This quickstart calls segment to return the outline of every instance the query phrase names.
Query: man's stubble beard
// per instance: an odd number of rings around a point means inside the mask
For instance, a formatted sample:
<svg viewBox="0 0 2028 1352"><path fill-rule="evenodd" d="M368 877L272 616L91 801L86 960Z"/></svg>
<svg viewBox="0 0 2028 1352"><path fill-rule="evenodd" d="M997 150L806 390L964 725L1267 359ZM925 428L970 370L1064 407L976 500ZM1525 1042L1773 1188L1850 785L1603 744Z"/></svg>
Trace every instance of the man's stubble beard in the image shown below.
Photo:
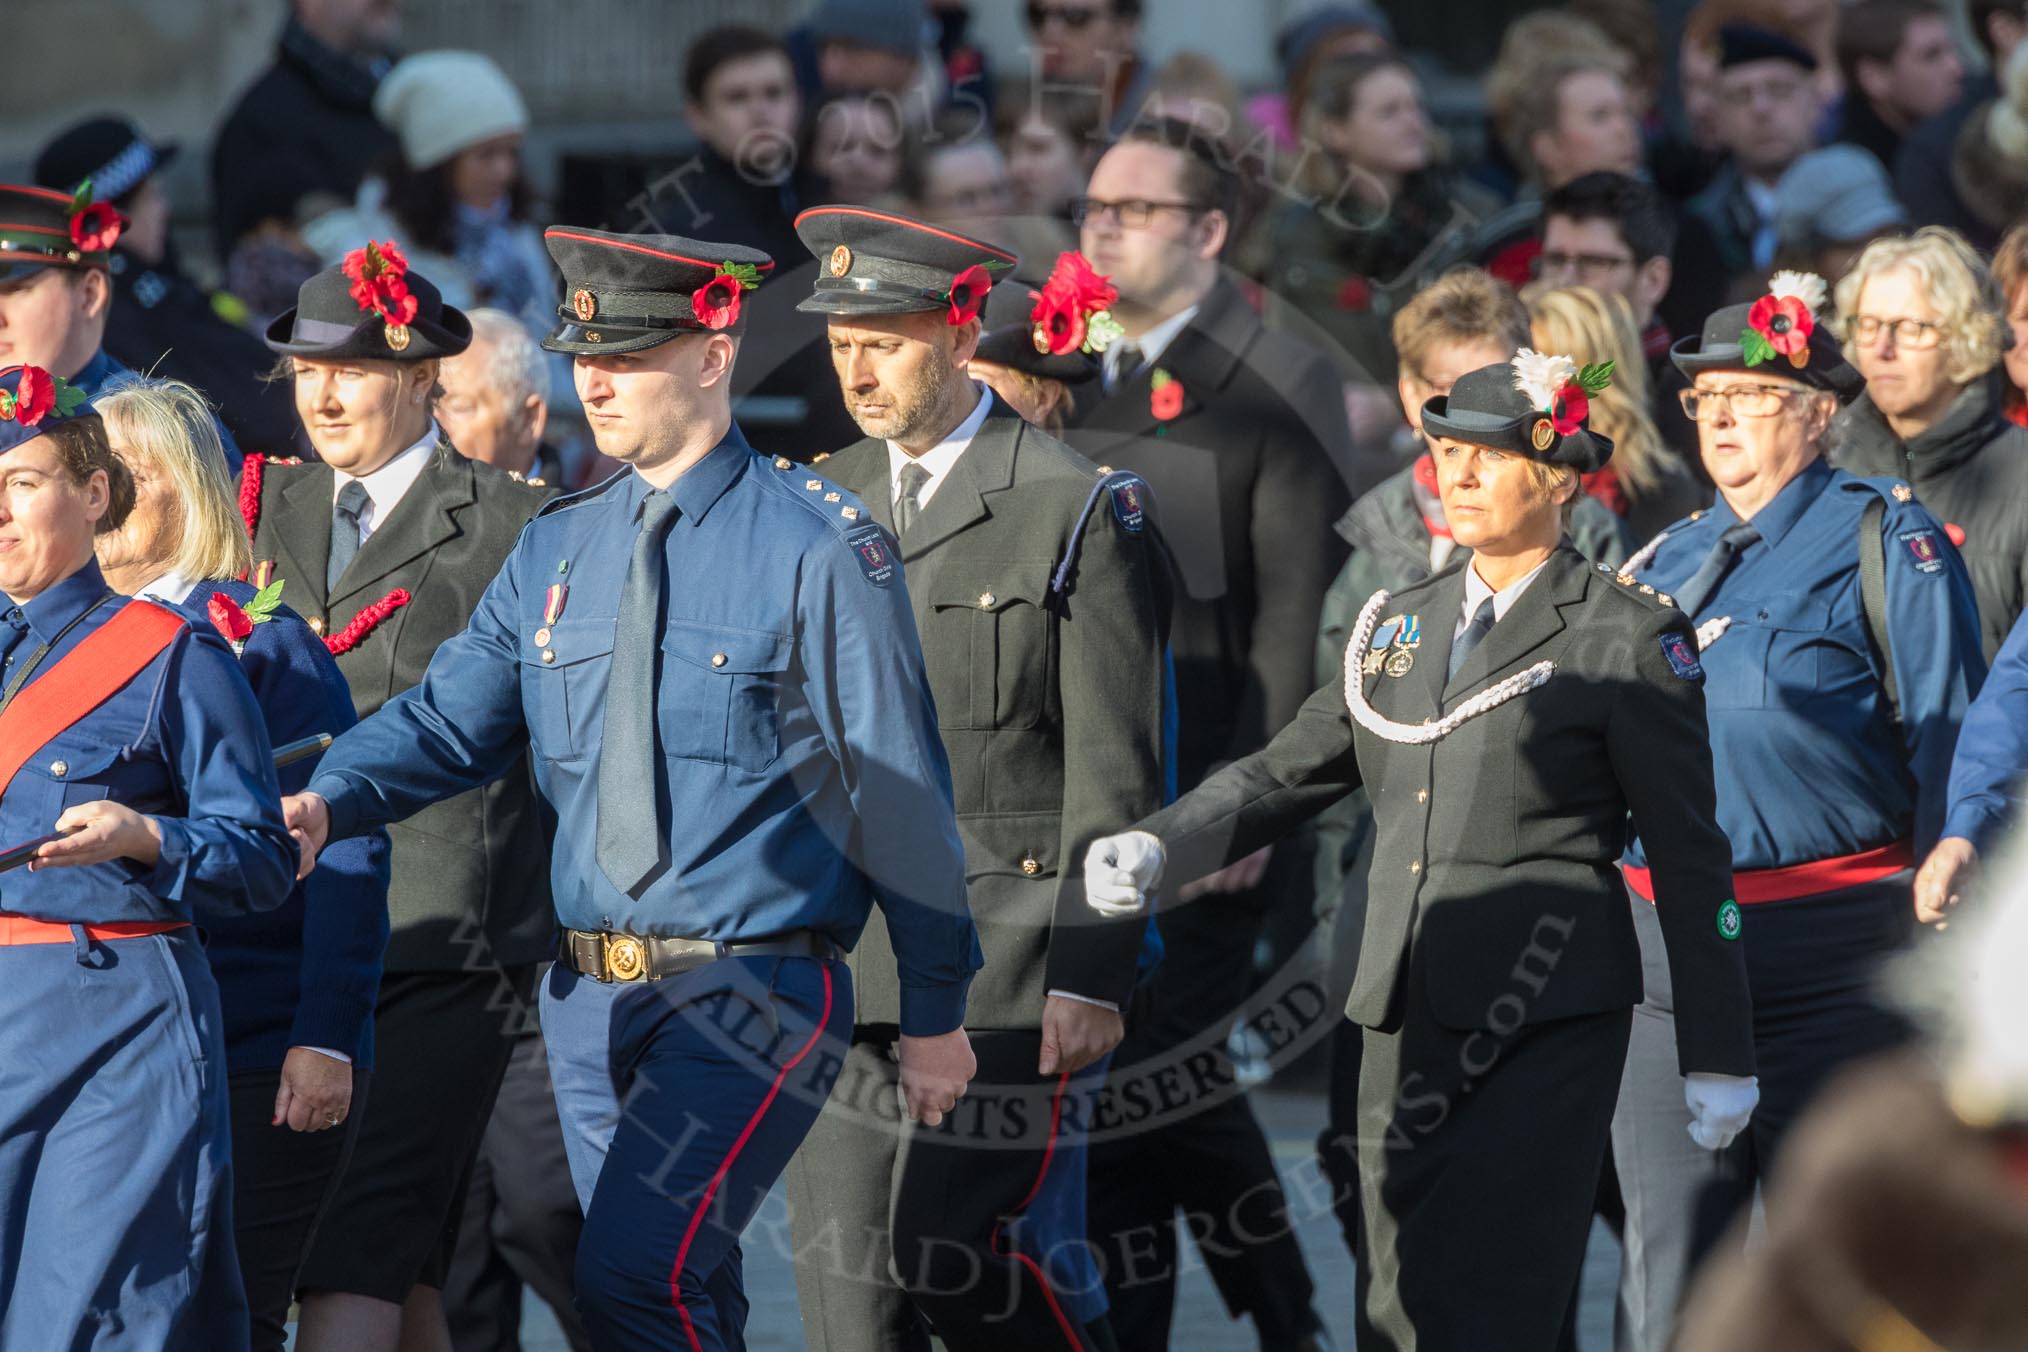
<svg viewBox="0 0 2028 1352"><path fill-rule="evenodd" d="M906 445L916 440L920 434L944 421L960 387L971 379L966 372L954 368L941 374L932 366L912 376L907 385L897 388L886 426L878 428L870 426L847 406L864 435Z"/></svg>

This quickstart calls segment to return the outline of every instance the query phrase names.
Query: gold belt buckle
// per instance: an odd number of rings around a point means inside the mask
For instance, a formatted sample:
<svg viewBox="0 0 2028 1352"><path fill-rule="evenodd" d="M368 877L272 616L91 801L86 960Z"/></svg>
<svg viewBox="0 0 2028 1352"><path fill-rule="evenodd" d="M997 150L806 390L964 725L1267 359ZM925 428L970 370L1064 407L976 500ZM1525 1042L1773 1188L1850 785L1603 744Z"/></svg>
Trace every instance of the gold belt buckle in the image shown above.
<svg viewBox="0 0 2028 1352"><path fill-rule="evenodd" d="M620 933L607 933L602 936L605 966L609 979L617 981L635 981L645 978L647 965L647 951L644 942L637 936Z"/></svg>

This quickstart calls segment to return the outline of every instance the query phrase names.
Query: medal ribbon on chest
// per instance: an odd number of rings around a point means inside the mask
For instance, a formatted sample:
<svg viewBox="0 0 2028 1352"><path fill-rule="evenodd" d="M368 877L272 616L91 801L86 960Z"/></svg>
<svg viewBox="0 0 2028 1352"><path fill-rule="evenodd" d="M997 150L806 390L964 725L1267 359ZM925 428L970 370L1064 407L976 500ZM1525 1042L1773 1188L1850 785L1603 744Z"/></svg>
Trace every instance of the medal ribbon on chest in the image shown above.
<svg viewBox="0 0 2028 1352"><path fill-rule="evenodd" d="M1357 724L1380 738L1403 745L1423 745L1438 741L1467 722L1546 682L1556 667L1552 661L1544 660L1483 690L1440 719L1422 724L1402 724L1385 718L1369 704L1364 689L1364 655L1391 594L1384 589L1373 594L1360 613L1349 643L1345 663L1345 698L1349 714Z"/></svg>

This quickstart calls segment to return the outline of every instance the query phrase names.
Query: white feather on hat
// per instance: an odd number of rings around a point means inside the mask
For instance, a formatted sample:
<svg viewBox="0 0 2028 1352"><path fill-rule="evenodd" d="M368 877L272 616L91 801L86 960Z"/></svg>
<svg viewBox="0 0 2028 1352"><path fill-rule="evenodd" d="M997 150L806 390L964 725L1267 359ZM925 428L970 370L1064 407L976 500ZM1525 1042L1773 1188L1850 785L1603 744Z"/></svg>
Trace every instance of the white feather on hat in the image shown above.
<svg viewBox="0 0 2028 1352"><path fill-rule="evenodd" d="M1549 409L1558 393L1578 378L1577 363L1568 356L1538 353L1528 348L1522 348L1514 356L1511 363L1515 370L1514 387L1530 398L1533 407L1545 410Z"/></svg>
<svg viewBox="0 0 2028 1352"><path fill-rule="evenodd" d="M1792 296L1800 300L1814 317L1820 315L1828 298L1828 288L1823 278L1813 273L1791 270L1783 270L1775 273L1769 280L1769 294L1778 297Z"/></svg>

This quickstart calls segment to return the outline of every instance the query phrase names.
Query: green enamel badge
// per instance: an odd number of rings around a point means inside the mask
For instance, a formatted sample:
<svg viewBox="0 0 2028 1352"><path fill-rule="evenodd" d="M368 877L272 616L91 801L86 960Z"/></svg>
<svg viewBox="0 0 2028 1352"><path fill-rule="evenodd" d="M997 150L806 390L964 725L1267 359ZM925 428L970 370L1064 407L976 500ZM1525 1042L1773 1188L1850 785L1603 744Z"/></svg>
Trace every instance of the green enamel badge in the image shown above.
<svg viewBox="0 0 2028 1352"><path fill-rule="evenodd" d="M1741 932L1742 924L1741 911L1736 901L1729 899L1718 908L1716 919L1717 930L1721 937L1729 941L1737 939Z"/></svg>

